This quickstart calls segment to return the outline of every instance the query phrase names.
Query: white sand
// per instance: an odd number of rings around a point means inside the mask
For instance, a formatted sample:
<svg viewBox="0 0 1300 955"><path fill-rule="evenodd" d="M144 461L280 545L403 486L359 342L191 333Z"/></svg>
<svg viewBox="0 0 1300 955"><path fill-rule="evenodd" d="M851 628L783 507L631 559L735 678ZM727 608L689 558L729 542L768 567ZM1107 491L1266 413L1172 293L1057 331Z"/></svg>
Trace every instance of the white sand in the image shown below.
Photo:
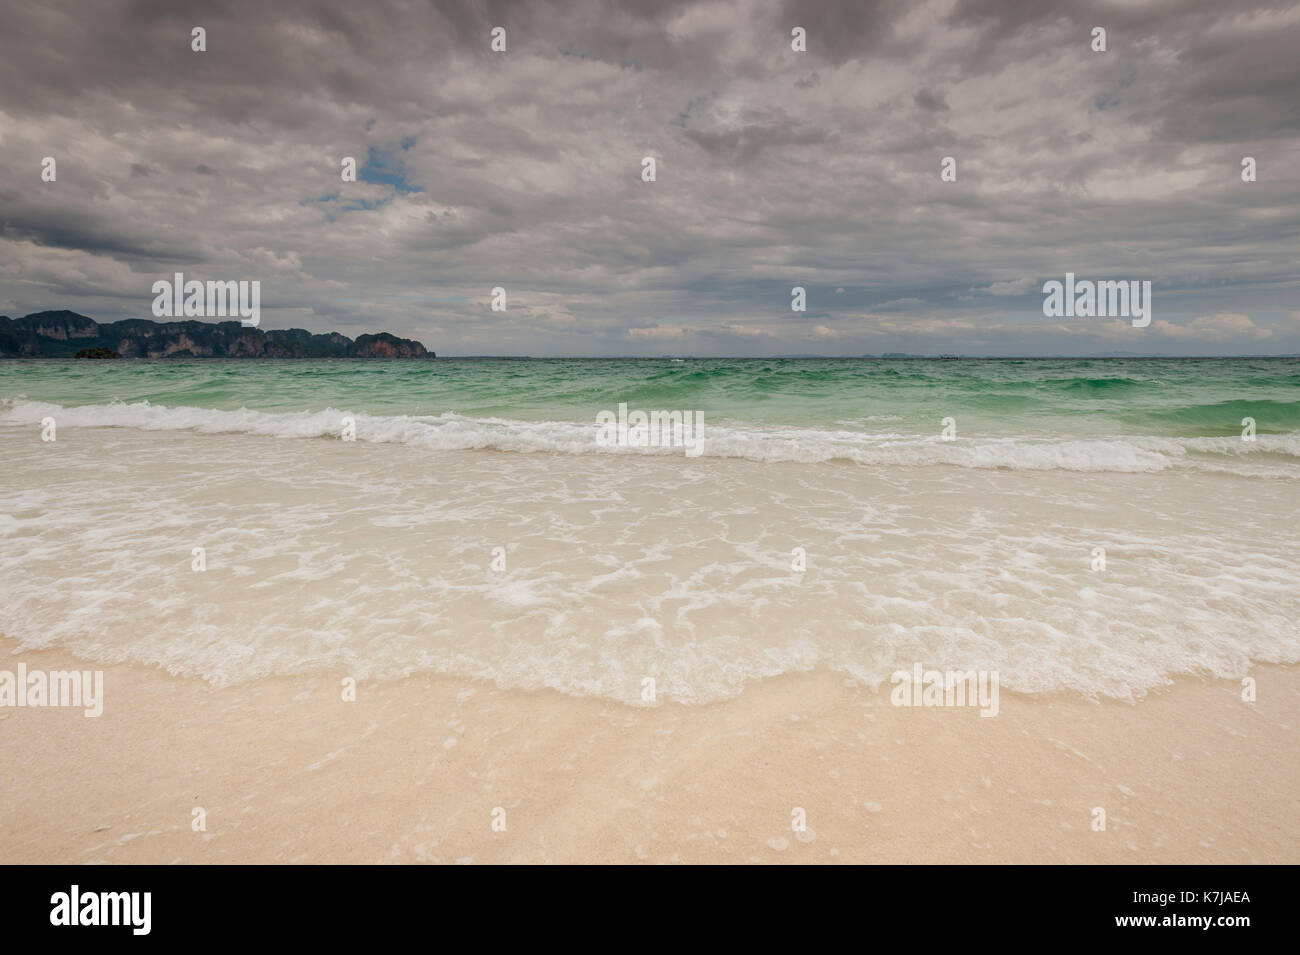
<svg viewBox="0 0 1300 955"><path fill-rule="evenodd" d="M1184 679L1136 704L1002 693L1000 715L981 719L973 709L905 709L826 672L784 676L748 686L739 698L707 706L642 708L437 676L361 684L356 703L341 702L338 677L274 678L221 689L142 666L106 667L104 715L90 720L78 710L0 708L0 863L479 862L799 862L1300 863L1300 821L1295 810L1300 780L1300 676L1295 668L1257 667L1258 701L1245 704L1236 681ZM83 664L60 650L13 654L14 641L2 640L0 668L63 669ZM791 831L793 808L806 809L808 833ZM1106 832L1091 829L1093 807L1107 810ZM191 830L193 808L206 809L206 832ZM495 807L505 808L506 832L491 829Z"/></svg>

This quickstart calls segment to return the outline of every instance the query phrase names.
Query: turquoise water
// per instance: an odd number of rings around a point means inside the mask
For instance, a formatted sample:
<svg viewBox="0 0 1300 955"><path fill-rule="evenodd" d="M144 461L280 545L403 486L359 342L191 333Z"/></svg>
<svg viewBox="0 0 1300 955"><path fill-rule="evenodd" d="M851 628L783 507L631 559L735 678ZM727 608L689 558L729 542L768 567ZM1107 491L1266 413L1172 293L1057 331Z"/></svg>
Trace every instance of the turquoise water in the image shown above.
<svg viewBox="0 0 1300 955"><path fill-rule="evenodd" d="M1012 360L702 359L698 360L522 359L440 360L426 362L294 361L0 362L0 401L30 400L68 407L134 403L203 409L295 413L341 409L373 416L458 416L526 421L586 422L625 401L631 408L696 410L709 422L885 433L932 434L943 417L953 416L962 434L1075 437L1139 435L1205 437L1240 435L1242 417L1254 417L1258 434L1286 434L1300 430L1300 359L1064 359Z"/></svg>

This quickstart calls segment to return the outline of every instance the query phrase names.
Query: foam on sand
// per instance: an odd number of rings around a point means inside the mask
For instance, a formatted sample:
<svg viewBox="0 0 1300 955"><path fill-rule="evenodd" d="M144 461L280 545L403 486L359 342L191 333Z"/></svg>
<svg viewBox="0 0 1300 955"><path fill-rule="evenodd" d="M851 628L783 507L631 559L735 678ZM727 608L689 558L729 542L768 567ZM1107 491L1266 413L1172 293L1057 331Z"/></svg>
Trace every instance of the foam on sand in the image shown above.
<svg viewBox="0 0 1300 955"><path fill-rule="evenodd" d="M1299 661L1294 482L1171 467L1141 472L910 465L859 467L737 457L694 458L604 451L514 454L431 446L456 434L483 437L497 425L470 419L378 418L358 421L359 436L389 428L389 441L277 440L271 435L325 438L335 415L187 412L191 417L144 405L59 409L59 441L43 444L29 424L50 410L31 403L7 410L0 431L7 452L0 505L0 631L32 647L60 647L97 661L139 661L222 684L320 670L373 679L430 671L643 705L643 680L654 679L658 702L700 703L737 696L754 679L824 668L871 687L912 666L999 671L1003 690L1031 693L1066 691L1133 699L1185 672L1240 678L1256 663ZM503 434L556 436L554 423L512 424ZM206 549L206 572L190 570L195 546ZM1089 567L1098 546L1108 554L1104 573ZM791 570L795 547L807 554L806 571ZM498 546L506 554L503 571L491 566Z"/></svg>

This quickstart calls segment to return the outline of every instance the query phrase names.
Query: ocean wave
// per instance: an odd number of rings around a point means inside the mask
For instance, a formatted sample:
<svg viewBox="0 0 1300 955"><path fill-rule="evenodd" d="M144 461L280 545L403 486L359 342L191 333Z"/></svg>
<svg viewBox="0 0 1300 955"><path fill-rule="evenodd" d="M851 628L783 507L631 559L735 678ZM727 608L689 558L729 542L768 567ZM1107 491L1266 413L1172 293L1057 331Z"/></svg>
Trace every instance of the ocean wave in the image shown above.
<svg viewBox="0 0 1300 955"><path fill-rule="evenodd" d="M1260 434L1252 441L1220 436L1199 437L1123 436L1083 438L1036 436L965 436L946 442L938 435L710 423L706 415L700 434L701 456L769 462L819 463L836 461L875 466L920 466L943 465L982 469L1135 473L1160 471L1173 467L1201 467L1222 471L1231 461L1300 458L1300 431L1281 434ZM373 415L332 408L319 411L273 412L248 409L226 410L184 406L169 407L145 401L66 407L51 403L11 398L0 402L0 424L37 426L46 416L55 418L59 427L126 428L150 431L189 431L202 434L237 433L280 438L340 438L346 418L353 419L357 441L440 451L486 450L521 453L683 455L683 446L649 448L601 445L595 422L531 421L494 417L473 417L450 412L434 415Z"/></svg>

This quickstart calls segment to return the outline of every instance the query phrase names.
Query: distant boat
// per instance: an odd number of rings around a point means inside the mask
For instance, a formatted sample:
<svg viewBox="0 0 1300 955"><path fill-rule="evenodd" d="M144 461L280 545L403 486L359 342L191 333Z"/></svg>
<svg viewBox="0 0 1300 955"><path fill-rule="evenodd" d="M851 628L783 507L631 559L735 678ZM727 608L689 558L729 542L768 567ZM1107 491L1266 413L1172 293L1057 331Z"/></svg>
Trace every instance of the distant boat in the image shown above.
<svg viewBox="0 0 1300 955"><path fill-rule="evenodd" d="M941 355L939 360L960 360L959 356L953 355Z"/></svg>

